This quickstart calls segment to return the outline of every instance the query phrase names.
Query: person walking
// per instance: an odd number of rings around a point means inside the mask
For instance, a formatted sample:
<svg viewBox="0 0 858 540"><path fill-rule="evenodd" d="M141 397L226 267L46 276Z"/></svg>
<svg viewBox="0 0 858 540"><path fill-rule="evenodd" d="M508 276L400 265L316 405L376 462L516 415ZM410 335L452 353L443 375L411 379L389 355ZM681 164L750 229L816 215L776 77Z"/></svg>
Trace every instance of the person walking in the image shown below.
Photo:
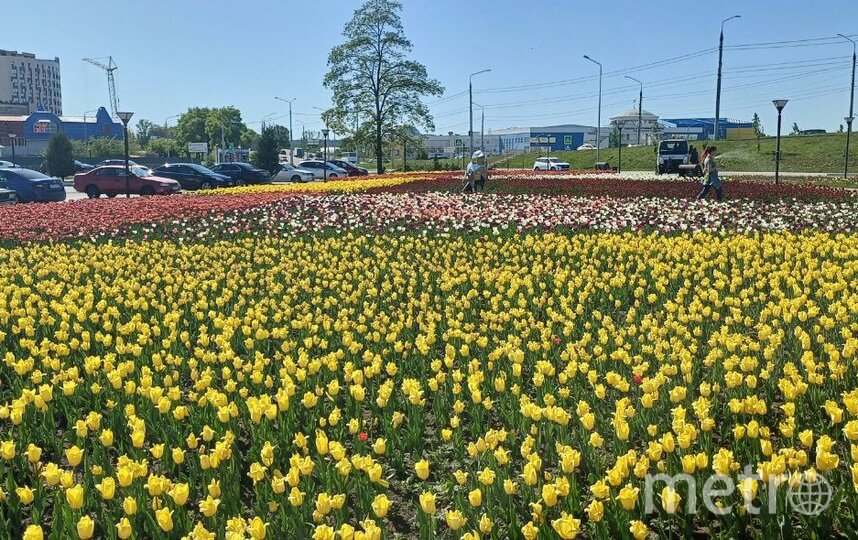
<svg viewBox="0 0 858 540"><path fill-rule="evenodd" d="M488 176L485 154L479 150L474 153L466 171L465 182L462 192L465 193L469 192L474 193L479 190L484 190L486 180Z"/></svg>
<svg viewBox="0 0 858 540"><path fill-rule="evenodd" d="M703 171L703 187L696 199L703 200L711 189L715 189L717 201L723 200L723 187L719 177L718 167L715 158L717 155L717 147L711 146L705 149L702 157L704 166Z"/></svg>

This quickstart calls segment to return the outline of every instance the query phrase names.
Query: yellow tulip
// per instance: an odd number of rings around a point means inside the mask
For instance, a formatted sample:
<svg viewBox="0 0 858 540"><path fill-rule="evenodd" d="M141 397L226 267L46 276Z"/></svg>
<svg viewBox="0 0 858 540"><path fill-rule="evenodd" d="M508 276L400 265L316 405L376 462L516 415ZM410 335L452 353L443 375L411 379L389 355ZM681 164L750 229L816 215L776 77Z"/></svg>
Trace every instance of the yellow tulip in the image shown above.
<svg viewBox="0 0 858 540"><path fill-rule="evenodd" d="M79 510L83 506L84 500L84 487L80 484L76 484L75 486L66 490L65 496L68 503L70 507L74 510Z"/></svg>
<svg viewBox="0 0 858 540"><path fill-rule="evenodd" d="M43 531L40 525L32 524L28 525L23 535L23 540L43 540L44 538Z"/></svg>
<svg viewBox="0 0 858 540"><path fill-rule="evenodd" d="M165 532L168 532L172 530L174 525L172 518L173 511L166 507L155 511L155 515L158 526Z"/></svg>
<svg viewBox="0 0 858 540"><path fill-rule="evenodd" d="M390 506L390 502L388 498L385 494L378 494L374 499L371 505L374 513L377 517L382 518L386 516L388 512Z"/></svg>
<svg viewBox="0 0 858 540"><path fill-rule="evenodd" d="M422 511L427 514L431 515L435 514L436 510L436 499L434 494L430 492L424 492L419 495L419 500Z"/></svg>
<svg viewBox="0 0 858 540"><path fill-rule="evenodd" d="M417 475L421 480L425 480L429 477L430 471L430 466L428 461L424 460L420 460L415 463L415 471Z"/></svg>
<svg viewBox="0 0 858 540"><path fill-rule="evenodd" d="M77 532L78 536L81 540L87 540L93 537L94 532L94 528L95 522L87 515L83 515L78 521L76 527Z"/></svg>
<svg viewBox="0 0 858 540"><path fill-rule="evenodd" d="M131 537L133 531L132 526L130 522L127 517L122 517L119 522L114 525L117 530L117 536L122 540L126 540Z"/></svg>

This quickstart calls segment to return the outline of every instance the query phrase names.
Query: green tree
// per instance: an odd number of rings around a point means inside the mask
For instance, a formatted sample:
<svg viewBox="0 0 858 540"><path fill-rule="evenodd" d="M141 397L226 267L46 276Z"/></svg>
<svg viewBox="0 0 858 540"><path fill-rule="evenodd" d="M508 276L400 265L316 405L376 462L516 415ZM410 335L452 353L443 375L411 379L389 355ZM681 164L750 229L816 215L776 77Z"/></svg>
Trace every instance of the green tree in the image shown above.
<svg viewBox="0 0 858 540"><path fill-rule="evenodd" d="M254 164L258 168L266 170L273 174L276 172L279 161L279 150L280 146L277 136L277 130L272 126L263 129L258 142Z"/></svg>
<svg viewBox="0 0 858 540"><path fill-rule="evenodd" d="M396 123L404 121L408 124L433 130L434 126L428 108L419 100L422 96L442 94L444 89L438 81L429 77L425 66L406 57L413 45L405 36L400 16L402 3L392 0L368 0L356 10L344 30L345 43L333 48L328 57L329 70L323 84L333 92L333 107L323 114L326 124L338 133L367 137L375 150L378 171L383 173L383 148L386 134L395 129Z"/></svg>
<svg viewBox="0 0 858 540"><path fill-rule="evenodd" d="M58 132L50 139L46 153L47 169L49 175L63 178L74 175L75 171L73 147L68 137L63 132Z"/></svg>
<svg viewBox="0 0 858 540"><path fill-rule="evenodd" d="M174 138L181 148L186 148L189 142L207 142L210 148L232 145L236 146L249 147L253 145L259 136L247 127L242 120L240 111L234 107L230 106L218 108L198 107L189 108L187 112L181 115L174 130Z"/></svg>
<svg viewBox="0 0 858 540"><path fill-rule="evenodd" d="M791 135L800 135L801 131L797 123L795 121L792 126Z"/></svg>
<svg viewBox="0 0 858 540"><path fill-rule="evenodd" d="M765 135L761 121L759 115L755 112L752 119L752 126L754 130L755 136L757 138L765 137Z"/></svg>
<svg viewBox="0 0 858 540"><path fill-rule="evenodd" d="M175 138L177 142L181 147L186 148L188 143L193 142L208 142L211 146L211 142L206 132L206 121L212 109L204 107L193 107L179 117L175 130Z"/></svg>
<svg viewBox="0 0 858 540"><path fill-rule="evenodd" d="M156 139L151 139L149 145L149 151L157 154L161 157L179 156L182 153L181 148L174 140L165 138L158 138Z"/></svg>
<svg viewBox="0 0 858 540"><path fill-rule="evenodd" d="M140 119L136 125L136 136L139 143L143 148L147 147L152 135L152 130L155 125L154 123L146 119Z"/></svg>

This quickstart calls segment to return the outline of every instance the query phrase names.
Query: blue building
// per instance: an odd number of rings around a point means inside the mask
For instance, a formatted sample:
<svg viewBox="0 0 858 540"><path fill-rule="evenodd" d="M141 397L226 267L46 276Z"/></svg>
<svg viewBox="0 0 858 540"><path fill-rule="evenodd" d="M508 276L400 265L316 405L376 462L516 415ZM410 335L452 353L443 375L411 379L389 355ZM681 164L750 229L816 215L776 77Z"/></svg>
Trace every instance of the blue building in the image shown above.
<svg viewBox="0 0 858 540"><path fill-rule="evenodd" d="M123 138L123 127L121 122L112 118L105 108L101 107L92 116L59 116L47 111L38 111L26 116L0 116L0 145L5 146L15 143L16 155L23 156L39 156L46 148L51 137L58 132L63 132L72 140L84 141L92 138L103 137L119 139Z"/></svg>
<svg viewBox="0 0 858 540"><path fill-rule="evenodd" d="M492 134L500 137L500 153L513 153L540 149L554 151L576 150L580 146L586 143L595 144L596 128L589 126L568 124L562 125L539 127L511 128L493 131ZM602 131L603 147L607 144L609 131L606 127Z"/></svg>
<svg viewBox="0 0 858 540"><path fill-rule="evenodd" d="M715 118L686 118L684 119L661 119L660 122L663 126L663 138L682 138L692 140L705 140L714 138L714 130ZM739 138L753 128L753 123L736 120L721 118L720 123L721 138Z"/></svg>

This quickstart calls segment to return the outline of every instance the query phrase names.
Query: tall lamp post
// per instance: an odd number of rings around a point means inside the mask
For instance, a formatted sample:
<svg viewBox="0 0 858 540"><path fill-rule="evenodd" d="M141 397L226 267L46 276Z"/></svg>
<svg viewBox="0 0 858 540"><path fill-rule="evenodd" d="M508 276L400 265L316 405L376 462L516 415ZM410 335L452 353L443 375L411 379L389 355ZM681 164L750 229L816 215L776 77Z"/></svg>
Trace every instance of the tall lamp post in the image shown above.
<svg viewBox="0 0 858 540"><path fill-rule="evenodd" d="M12 162L14 166L16 160L15 155L15 150L17 134L12 133L9 136L11 140L12 156Z"/></svg>
<svg viewBox="0 0 858 540"><path fill-rule="evenodd" d="M639 146L641 143L641 136L642 114L642 93L643 83L639 80L633 77L626 75L625 78L629 79L638 83L639 83L640 87L639 97L638 104L638 116L637 137L636 144Z"/></svg>
<svg viewBox="0 0 858 540"><path fill-rule="evenodd" d="M618 137L618 163L617 172L621 174L622 152L623 141L622 136L623 128L625 123L624 121L617 121Z"/></svg>
<svg viewBox="0 0 858 540"><path fill-rule="evenodd" d="M289 107L289 123L290 145L289 144L290 152L290 164L294 165L293 153L293 146L292 142L294 138L292 130L292 103L296 98L289 99L289 100L278 97L275 96L275 99L281 101L288 103Z"/></svg>
<svg viewBox="0 0 858 540"><path fill-rule="evenodd" d="M164 124L165 136L169 138L168 125L168 121L173 118L176 118L182 116L182 114L176 114L166 117L165 120ZM168 144L166 148L167 150L167 158L170 158L171 151L170 149L170 145Z"/></svg>
<svg viewBox="0 0 858 540"><path fill-rule="evenodd" d="M130 198L130 179L129 156L129 147L128 124L134 113L132 112L117 112L117 114L123 123L124 133L124 149L125 167L126 189L126 198Z"/></svg>
<svg viewBox="0 0 858 540"><path fill-rule="evenodd" d="M853 108L854 104L855 82L856 58L856 42L852 39L842 34L837 35L849 41L853 44L852 69L851 87L850 94L850 104L849 115L846 119L848 128L847 129L846 156L846 162L844 170L844 178L846 178L848 174L849 160L849 146L851 134L852 119L854 119L854 113Z"/></svg>
<svg viewBox="0 0 858 540"><path fill-rule="evenodd" d="M779 165L781 153L780 149L781 141L781 131L782 111L789 100L783 99L777 99L772 101L777 110L778 114L777 132L776 153L775 185L779 183Z"/></svg>
<svg viewBox="0 0 858 540"><path fill-rule="evenodd" d="M322 133L324 138L323 161L324 159L323 166L323 171L324 181L328 180L327 179L327 152L328 142L329 128L323 128Z"/></svg>
<svg viewBox="0 0 858 540"><path fill-rule="evenodd" d="M716 105L714 131L714 139L718 140L720 136L720 106L722 78L722 62L723 54L724 32L724 24L728 21L739 18L741 18L741 15L734 15L721 21L721 28L719 40L719 53L717 77L716 100Z"/></svg>
<svg viewBox="0 0 858 540"><path fill-rule="evenodd" d="M469 76L469 126L470 152L473 152L474 143L473 132L473 93L472 80L474 76L481 74L486 73L491 71L491 69L485 69L480 71L473 73Z"/></svg>
<svg viewBox="0 0 858 540"><path fill-rule="evenodd" d="M601 113L602 85L602 80L603 68L601 63L593 59L587 55L584 55L584 59L593 62L599 66L599 87L598 108L596 134L597 162L601 162L600 157L600 153L601 139L600 135Z"/></svg>
<svg viewBox="0 0 858 540"><path fill-rule="evenodd" d="M485 152L484 147L484 143L485 121L485 107L477 102L472 103L481 109L481 126L480 149L481 151Z"/></svg>

